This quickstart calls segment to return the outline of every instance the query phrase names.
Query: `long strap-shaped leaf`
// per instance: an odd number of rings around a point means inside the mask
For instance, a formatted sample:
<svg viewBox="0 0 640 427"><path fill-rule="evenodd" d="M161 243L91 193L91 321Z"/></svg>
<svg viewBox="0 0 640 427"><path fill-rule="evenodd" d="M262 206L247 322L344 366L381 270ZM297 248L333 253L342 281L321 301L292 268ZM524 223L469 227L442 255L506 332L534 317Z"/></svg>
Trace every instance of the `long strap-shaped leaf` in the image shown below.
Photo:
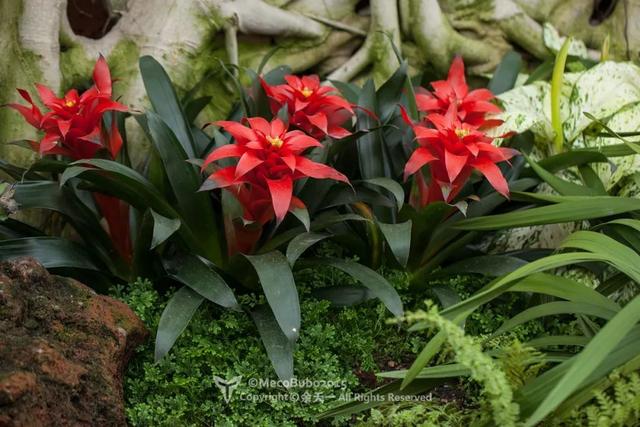
<svg viewBox="0 0 640 427"><path fill-rule="evenodd" d="M557 177L539 165L525 154L523 154L533 169L541 179L551 186L554 190L558 191L561 195L566 196L606 196L607 193L598 192L589 187L583 186Z"/></svg>
<svg viewBox="0 0 640 427"><path fill-rule="evenodd" d="M61 188L56 181L29 181L16 184L14 198L22 209L36 208L52 210L60 213L66 216L83 239L89 244L87 249L92 252L104 263L108 266L113 274L122 278L126 277L126 267L121 259L117 258L115 249L110 238L98 221L94 213L77 198L69 188Z"/></svg>
<svg viewBox="0 0 640 427"><path fill-rule="evenodd" d="M483 217L466 219L455 224L452 228L466 230L494 230L518 227L579 221L610 216L633 211L640 210L640 200L635 198L613 197L578 197L574 196L566 201L547 206ZM557 195L554 200L562 200Z"/></svg>
<svg viewBox="0 0 640 427"><path fill-rule="evenodd" d="M155 351L155 360L157 361L163 358L172 347L177 339L185 329L198 308L205 298L185 285L177 291L176 291L167 304L160 318L156 336Z"/></svg>
<svg viewBox="0 0 640 427"><path fill-rule="evenodd" d="M86 253L86 249L76 243L69 240L55 237L29 237L24 238L5 240L0 241L0 259L2 261L19 257L32 257L36 259L46 268L74 268L98 271L103 271Z"/></svg>
<svg viewBox="0 0 640 427"><path fill-rule="evenodd" d="M102 159L87 159L75 163L62 174L60 181L63 186L69 179L80 177L93 184L101 191L116 196L127 202L132 206L143 212L150 208L160 215L172 219L181 219L179 213L172 207L161 193L143 176L136 171L114 161ZM188 225L183 220L178 232L189 247L194 248L203 255L207 255L199 240Z"/></svg>
<svg viewBox="0 0 640 427"><path fill-rule="evenodd" d="M532 320L542 317L560 314L584 314L599 317L607 320L615 316L616 312L607 309L600 306L584 303L580 303L561 301L554 302L537 305L523 311L506 321L491 335L496 336L512 329L517 326Z"/></svg>
<svg viewBox="0 0 640 427"><path fill-rule="evenodd" d="M386 241L389 248L400 265L406 267L409 258L411 245L411 236L412 220L407 221L394 224L386 224L378 221L378 225Z"/></svg>
<svg viewBox="0 0 640 427"><path fill-rule="evenodd" d="M269 305L277 322L285 336L291 341L295 343L299 335L301 320L299 300L292 271L287 259L283 254L278 251L274 251L261 255L245 255L255 270L257 274Z"/></svg>
<svg viewBox="0 0 640 427"><path fill-rule="evenodd" d="M519 390L517 401L520 405L522 415L532 415L550 395L550 391L557 387L562 380L567 378L569 371L577 364L584 363L588 364L591 362L578 359L583 353L579 354L547 371L534 379ZM614 347L606 349L604 359L592 370L590 374L576 383L576 393L581 393L589 389L591 385L610 374L612 370L625 364L636 357L640 351L640 327L636 326ZM554 409L551 409L548 414Z"/></svg>
<svg viewBox="0 0 640 427"><path fill-rule="evenodd" d="M557 285L553 286L556 282L552 280L546 285L541 286L535 281L540 279L535 273L575 263L602 260L601 256L585 253L569 253L555 255L537 260L528 264L513 272L493 281L470 298L443 310L441 314L457 323L461 322L478 307L494 299L505 292L518 286L524 291L529 285L534 289L550 288L547 293L552 294L557 291L559 297L563 292ZM439 331L427 344L408 371L402 383L403 389L414 380L422 369L437 353L444 342L444 335ZM428 326L420 322L411 326L410 331L423 329Z"/></svg>
<svg viewBox="0 0 640 427"><path fill-rule="evenodd" d="M294 344L282 331L272 312L268 306L259 306L251 314L256 325L270 360L279 378L284 381L292 380L294 374L293 365L293 358Z"/></svg>
<svg viewBox="0 0 640 427"><path fill-rule="evenodd" d="M575 361L526 422L525 426L533 426L540 422L543 418L557 407L578 388L583 381L599 366L610 352L618 345L640 320L640 297L636 297L605 325L577 357ZM605 259L634 280L640 283L640 256L615 240L601 234L590 232L578 232L569 237L562 245L566 247L575 247L592 251Z"/></svg>
<svg viewBox="0 0 640 427"><path fill-rule="evenodd" d="M192 254L180 256L165 262L165 267L170 277L175 279L197 292L208 300L217 304L223 307L239 310L239 305L231 289L220 275L209 265L202 259L195 255Z"/></svg>
<svg viewBox="0 0 640 427"><path fill-rule="evenodd" d="M362 283L366 287L371 291L372 295L380 299L394 316L403 316L403 307L402 302L396 290L381 276L373 270L363 265L357 263L335 258L319 258L317 259L305 260L304 264L301 263L303 267L322 265L327 265L343 271Z"/></svg>
<svg viewBox="0 0 640 427"><path fill-rule="evenodd" d="M160 63L150 56L142 56L139 61L141 75L147 94L156 113L165 120L177 138L189 158L195 157L193 142L193 138L190 132L190 127L186 120L174 88L169 77Z"/></svg>
<svg viewBox="0 0 640 427"><path fill-rule="evenodd" d="M188 158L183 148L172 131L160 116L152 112L147 112L147 121L151 136L152 142L158 153L164 166L168 180L178 203L177 207L183 219L189 226L191 230L198 232L198 239L205 251L207 258L219 265L223 264L223 258L219 228L216 223L216 216L209 195L203 192L198 192L201 182L200 176L193 165L187 162Z"/></svg>

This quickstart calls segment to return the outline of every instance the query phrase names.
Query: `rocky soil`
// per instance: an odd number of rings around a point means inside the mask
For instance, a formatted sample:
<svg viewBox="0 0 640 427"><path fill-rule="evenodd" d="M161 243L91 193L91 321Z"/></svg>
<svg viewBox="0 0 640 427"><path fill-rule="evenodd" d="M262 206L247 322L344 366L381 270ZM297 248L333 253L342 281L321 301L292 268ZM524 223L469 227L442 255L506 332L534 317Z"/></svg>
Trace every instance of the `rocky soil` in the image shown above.
<svg viewBox="0 0 640 427"><path fill-rule="evenodd" d="M134 349L147 338L148 333L143 324L125 304L106 296L99 295L86 286L74 280L51 275L35 259L24 258L0 264L0 427L30 426L126 426L122 385L123 371Z"/></svg>

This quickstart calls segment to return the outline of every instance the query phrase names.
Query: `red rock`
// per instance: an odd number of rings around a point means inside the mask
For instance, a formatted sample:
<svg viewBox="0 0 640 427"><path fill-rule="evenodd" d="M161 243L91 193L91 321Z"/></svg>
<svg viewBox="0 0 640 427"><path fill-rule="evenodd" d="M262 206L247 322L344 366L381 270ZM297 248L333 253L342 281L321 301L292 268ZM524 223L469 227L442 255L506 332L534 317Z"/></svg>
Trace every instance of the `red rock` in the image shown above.
<svg viewBox="0 0 640 427"><path fill-rule="evenodd" d="M126 426L122 385L123 372L134 349L147 338L148 333L143 324L125 304L109 297L99 295L89 288L75 280L50 275L35 259L24 258L0 264L0 427L75 426Z"/></svg>

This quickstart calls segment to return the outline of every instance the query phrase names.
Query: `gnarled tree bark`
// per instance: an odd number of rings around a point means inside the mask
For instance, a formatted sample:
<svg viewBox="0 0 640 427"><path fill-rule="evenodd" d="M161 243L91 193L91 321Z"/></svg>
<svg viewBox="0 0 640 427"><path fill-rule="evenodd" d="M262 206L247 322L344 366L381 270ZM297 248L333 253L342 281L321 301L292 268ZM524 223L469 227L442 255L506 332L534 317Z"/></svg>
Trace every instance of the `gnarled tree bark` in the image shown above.
<svg viewBox="0 0 640 427"><path fill-rule="evenodd" d="M639 61L640 55L640 0L598 1L578 0L372 0L368 3L352 0L101 0L107 19L97 31L77 30L69 21L68 6L76 6L77 0L0 0L0 47L5 54L0 59L0 104L17 100L14 87L31 88L34 81L47 84L60 92L87 84L93 62L99 54L105 55L119 81L116 90L123 101L135 109L145 106L144 89L136 66L139 55L153 55L162 63L180 88L188 89L205 75L214 74L201 91L216 98L203 113L209 120L224 115L230 106L232 91L223 77L218 60L254 68L276 44L279 48L266 65L266 69L282 64L289 65L296 72L316 70L333 79L352 80L370 74L379 85L393 72L397 64L390 40L400 47L415 70L427 65L440 72L445 72L453 55L462 53L472 72L490 72L505 52L513 48L528 53L530 58L541 60L552 55L542 42L542 24L549 21L564 33L583 39L589 48L599 49L608 33L611 38L611 53L614 58ZM14 111L0 108L0 143L35 135ZM2 144L0 154L3 159L25 164L34 156L26 150ZM144 148L143 138L134 134L134 158L141 159Z"/></svg>

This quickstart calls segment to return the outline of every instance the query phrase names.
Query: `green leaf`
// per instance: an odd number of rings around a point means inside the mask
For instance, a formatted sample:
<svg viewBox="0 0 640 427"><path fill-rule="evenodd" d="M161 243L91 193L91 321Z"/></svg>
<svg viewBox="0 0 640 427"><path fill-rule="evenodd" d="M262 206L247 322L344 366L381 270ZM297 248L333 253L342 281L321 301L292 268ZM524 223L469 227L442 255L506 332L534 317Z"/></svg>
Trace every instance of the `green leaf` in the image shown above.
<svg viewBox="0 0 640 427"><path fill-rule="evenodd" d="M300 256L308 249L315 244L331 236L330 234L324 233L306 232L308 233L301 234L292 239L287 247L286 256L289 261L289 264L293 267Z"/></svg>
<svg viewBox="0 0 640 427"><path fill-rule="evenodd" d="M288 381L292 379L294 374L293 367L293 358L294 344L282 331L276 319L268 306L263 305L258 307L251 313L270 360L279 379L284 381Z"/></svg>
<svg viewBox="0 0 640 427"><path fill-rule="evenodd" d="M488 88L491 92L497 95L512 89L515 85L517 78L522 67L522 59L521 55L514 51L509 51L504 56L498 65L489 83Z"/></svg>
<svg viewBox="0 0 640 427"><path fill-rule="evenodd" d="M548 397L549 391L555 387L568 371L577 361L577 357L573 357L564 362L548 370L537 377L533 378L520 389L516 399L521 408L521 414L525 417L532 414L535 409ZM602 362L582 383L576 394L579 394L585 391L591 391L591 397L593 397L591 386L596 382L608 376L614 369L622 366L638 357L638 342L640 342L640 327L636 325L632 329L630 333L614 348L610 351Z"/></svg>
<svg viewBox="0 0 640 427"><path fill-rule="evenodd" d="M413 238L414 242L428 242L426 249L419 255L422 255L420 262L423 267L433 268L446 259L447 253L450 247L455 246L452 243L458 244L466 238L473 238L468 235L460 237L461 232L452 229L451 227L465 218L461 213L455 213L449 215L445 222L446 226L439 225L439 222L429 222L430 226L426 228L431 230L432 235L425 238ZM467 212L467 218L473 218L487 214L508 201L498 193L494 192L478 201L470 203ZM509 182L510 192L520 191L531 187L537 184L536 180L527 178ZM439 210L445 209L443 213L448 214L452 208L441 202L437 203L442 205ZM420 226L420 222L416 220L414 223L416 227ZM448 206L449 211L445 210Z"/></svg>
<svg viewBox="0 0 640 427"><path fill-rule="evenodd" d="M102 271L101 267L88 257L86 248L72 241L56 237L29 237L24 238L4 240L0 241L0 260L4 261L19 257L32 257L36 259L46 268L74 268L98 271Z"/></svg>
<svg viewBox="0 0 640 427"><path fill-rule="evenodd" d="M434 231L446 218L452 212L452 207L444 202L434 202L417 211L411 205L405 205L399 214L398 220L411 220L412 224L411 251L412 251L411 260L411 265L414 265L418 260L418 256L421 255L431 238Z"/></svg>
<svg viewBox="0 0 640 427"><path fill-rule="evenodd" d="M178 142L174 134L160 117L152 112L147 112L147 120L153 143L160 156L179 208L182 217L192 231L198 233L198 239L206 252L206 256L212 261L219 265L223 265L223 259L219 229L216 223L216 217L208 194L198 191L201 184L200 175L191 164L187 163L187 155Z"/></svg>
<svg viewBox="0 0 640 427"><path fill-rule="evenodd" d="M387 190L392 193L397 202L398 210L401 210L403 206L405 197L404 189L402 187L398 182L392 179L383 177L374 178L363 180L363 182L376 186L381 187Z"/></svg>
<svg viewBox="0 0 640 427"><path fill-rule="evenodd" d="M60 186L64 185L69 179L82 176L86 180L95 184L107 194L112 194L121 198L137 208L144 211L146 207L151 207L162 215L170 217L176 217L177 213L151 183L143 176L134 170L111 160L101 159L84 159L77 162L72 163L72 167L67 168L60 178Z"/></svg>
<svg viewBox="0 0 640 427"><path fill-rule="evenodd" d="M280 49L283 47L279 45L276 45L265 54L261 60L261 61L256 71L257 74L260 75L271 57Z"/></svg>
<svg viewBox="0 0 640 427"><path fill-rule="evenodd" d="M537 67L534 70L530 75L528 79L526 80L525 85L528 85L536 81L541 80L545 80L549 79L552 75L554 66L554 61L551 59L547 59L541 64Z"/></svg>
<svg viewBox="0 0 640 427"><path fill-rule="evenodd" d="M450 378L470 375L470 369L461 364L454 363L456 364L451 364L439 365L423 368L416 377L418 379L443 378ZM395 370L397 371L384 372L376 374L379 377L386 378L401 379L405 377L407 373L407 370Z"/></svg>
<svg viewBox="0 0 640 427"><path fill-rule="evenodd" d="M180 228L181 223L179 219L175 218L168 218L161 215L151 209L150 211L152 216L154 225L150 249L153 249L163 243Z"/></svg>
<svg viewBox="0 0 640 427"><path fill-rule="evenodd" d="M349 102L353 103L357 103L361 92L361 89L356 86L356 85L352 83L348 83L335 80L330 80L331 84L339 90L343 97L345 97Z"/></svg>
<svg viewBox="0 0 640 427"><path fill-rule="evenodd" d="M46 235L43 232L27 224L20 221L14 219L8 218L0 222L0 240L9 239L15 239L27 237L42 237Z"/></svg>
<svg viewBox="0 0 640 427"><path fill-rule="evenodd" d="M596 304L616 310L616 304L586 286L572 281L566 278L534 273L576 263L602 260L601 256L588 253L569 253L554 255L531 262L508 274L491 282L471 297L454 305L445 308L441 314L456 323L460 323L479 306L493 300L507 291L532 292L543 293L580 302ZM411 383L440 349L446 337L439 331L427 344L407 373L403 381L403 388ZM424 329L429 326L423 322L418 322L408 330L415 331Z"/></svg>
<svg viewBox="0 0 640 427"><path fill-rule="evenodd" d="M429 292L433 293L440 302L441 306L444 308L457 304L460 300L460 298L456 291L449 285L437 285L429 288Z"/></svg>
<svg viewBox="0 0 640 427"><path fill-rule="evenodd" d="M469 273L482 274L486 276L498 277L511 272L527 264L527 261L512 256L504 255L485 255L487 256L470 257L452 264L442 270L443 273L454 274L462 274Z"/></svg>
<svg viewBox="0 0 640 427"><path fill-rule="evenodd" d="M381 276L373 270L360 264L353 262L335 258L323 258L319 259L305 260L304 268L319 265L327 265L338 269L348 274L362 283L362 285L368 288L376 298L380 299L394 316L399 317L403 315L403 309L401 300L396 290Z"/></svg>
<svg viewBox="0 0 640 427"><path fill-rule="evenodd" d="M90 245L86 248L94 254L109 267L113 274L124 277L126 269L122 260L117 259L116 251L110 237L99 222L98 217L75 195L73 190L69 188L61 188L56 181L26 181L15 184L14 200L19 204L21 209L31 209L35 208L52 210L58 212L67 217L77 232Z"/></svg>
<svg viewBox="0 0 640 427"><path fill-rule="evenodd" d="M578 388L587 377L604 361L606 357L623 339L627 335L640 319L640 297L636 297L608 322L583 350L580 354L575 357L575 361L554 387L548 393L546 397L524 424L530 426L537 425L546 416L555 409Z"/></svg>
<svg viewBox="0 0 640 427"><path fill-rule="evenodd" d="M525 154L523 154L527 161L540 178L548 184L559 193L564 196L580 196L603 195L595 192L590 188L567 181L557 177L538 165L538 164ZM606 197L606 192L604 194Z"/></svg>
<svg viewBox="0 0 640 427"><path fill-rule="evenodd" d="M298 294L293 275L287 258L278 251L273 251L262 255L245 255L256 271L268 303L272 310L276 320L282 331L289 340L293 342L298 338L301 323L300 316L300 310Z"/></svg>
<svg viewBox="0 0 640 427"><path fill-rule="evenodd" d="M180 219L180 215L172 207L162 194L143 176L134 170L111 160L99 159L83 159L66 170L60 179L63 184L72 177L80 177L96 185L103 193L113 195L127 202L137 209L143 212L150 208L161 215L172 219L176 218ZM182 221L178 232L190 248L196 248L204 254L205 250L201 248L200 238L196 238L192 230ZM77 164L89 165L94 167L77 166Z"/></svg>
<svg viewBox="0 0 640 427"><path fill-rule="evenodd" d="M466 315L474 310L481 305L487 303L503 293L507 290L515 286L519 279L520 283L529 279L535 273L577 263L602 260L601 256L589 253L566 253L562 254L553 255L531 262L515 271L495 280L469 298L453 306L449 307L441 312L442 315L450 319L457 318L462 315ZM419 324L413 324L412 329L416 331Z"/></svg>
<svg viewBox="0 0 640 427"><path fill-rule="evenodd" d="M605 319L609 319L614 316L616 312L603 307L582 302L581 303L561 301L557 301L534 306L520 312L502 324L491 336L499 335L531 320L542 317L560 314L581 314L599 317Z"/></svg>
<svg viewBox="0 0 640 427"><path fill-rule="evenodd" d="M378 222L378 226L379 226L391 251L398 262L402 267L406 267L410 255L412 222L409 220L405 222L394 224L387 224Z"/></svg>
<svg viewBox="0 0 640 427"><path fill-rule="evenodd" d="M373 131L365 134L358 139L357 142L360 172L363 179L368 179L380 177L385 177L384 162L384 158L382 142L378 131ZM368 111L377 111L376 95L373 81L369 80L364 86L361 93L357 104ZM356 110L357 118L357 130L366 130L374 127L373 120L366 111Z"/></svg>
<svg viewBox="0 0 640 427"><path fill-rule="evenodd" d="M401 61L400 65L396 70L382 85L378 90L376 94L377 100L377 105L380 119L384 124L391 118L392 114L398 107L406 81L408 77L408 65L407 61Z"/></svg>
<svg viewBox="0 0 640 427"><path fill-rule="evenodd" d="M0 160L0 170L4 172L12 178L13 180L20 181L24 179L37 180L42 180L46 178L37 174L26 169L9 163L1 159Z"/></svg>
<svg viewBox="0 0 640 427"><path fill-rule="evenodd" d="M415 380L422 370L438 352L446 340L446 336L442 331L438 331L429 341L420 353L405 375L401 385L401 389L407 389L414 380Z"/></svg>
<svg viewBox="0 0 640 427"><path fill-rule="evenodd" d="M574 150L557 154L552 156L547 157L539 161L538 165L547 171L554 173L571 167L578 166L589 163L607 163L608 161L607 155L602 152L592 148L588 149L582 150Z"/></svg>
<svg viewBox="0 0 640 427"><path fill-rule="evenodd" d="M632 149L628 145L623 143L624 144L616 144L598 147L578 148L571 151L574 153L578 153L584 151L597 152L608 158L617 157L623 157L631 155L636 153L636 150Z"/></svg>
<svg viewBox="0 0 640 427"><path fill-rule="evenodd" d="M307 232L310 231L310 216L308 211L306 207L299 207L292 210L291 211L291 212L302 224L305 228Z"/></svg>
<svg viewBox="0 0 640 427"><path fill-rule="evenodd" d="M562 242L559 248L574 248L584 250L600 256L603 260L613 265L636 281L640 282L640 258L636 252L627 246L605 235L590 231L579 231L574 233Z"/></svg>
<svg viewBox="0 0 640 427"><path fill-rule="evenodd" d="M593 194L598 195L608 195L607 191L602 181L592 167L588 165L579 165L579 170L583 183L592 190Z"/></svg>
<svg viewBox="0 0 640 427"><path fill-rule="evenodd" d="M332 225L348 221L369 221L368 219L356 214L339 214L335 212L331 212L320 215L311 223L310 230L313 231L321 231ZM262 254L278 248L297 236L302 233L306 232L305 228L303 226L290 229L276 236L264 245L258 252Z"/></svg>
<svg viewBox="0 0 640 427"><path fill-rule="evenodd" d="M544 273L535 273L518 282L512 287L508 288L510 292L537 293L564 299L575 302L597 305L611 311L615 312L619 311L620 307L617 303L586 285L571 279L561 276Z"/></svg>
<svg viewBox="0 0 640 427"><path fill-rule="evenodd" d="M185 110L185 120L189 123L194 122L201 111L211 102L212 98L211 96L204 96L192 100L186 105Z"/></svg>
<svg viewBox="0 0 640 427"><path fill-rule="evenodd" d="M195 255L190 254L176 257L164 262L165 267L169 276L187 286L197 292L208 300L223 307L239 311L239 306L232 290L225 281L206 261Z"/></svg>
<svg viewBox="0 0 640 427"><path fill-rule="evenodd" d="M177 339L185 329L198 308L205 298L185 285L183 287L176 291L168 302L160 318L156 335L155 350L154 356L157 363L160 360L167 354L174 344Z"/></svg>
<svg viewBox="0 0 640 427"><path fill-rule="evenodd" d="M568 37L565 41L557 55L553 71L551 85L551 120L555 135L554 142L555 152L558 153L562 151L564 142L564 137L563 126L561 116L561 93L563 82L564 72L566 61L571 43L571 38Z"/></svg>
<svg viewBox="0 0 640 427"><path fill-rule="evenodd" d="M568 201L546 206L502 214L463 220L454 225L453 228L463 230L496 230L508 228L579 221L610 216L633 211L640 210L640 200L632 198L595 196L597 197L571 197Z"/></svg>
<svg viewBox="0 0 640 427"><path fill-rule="evenodd" d="M584 346L591 340L587 337L583 336L546 336L534 339L527 342L522 345L528 347L532 347L536 348L540 347L557 346Z"/></svg>
<svg viewBox="0 0 640 427"><path fill-rule="evenodd" d="M640 145L638 142L630 141L611 129L604 123L589 112L584 112L584 115L607 131L610 135L622 141L626 146L637 154L640 154Z"/></svg>
<svg viewBox="0 0 640 427"><path fill-rule="evenodd" d="M195 150L189 124L186 120L174 88L168 75L160 63L150 56L142 56L139 61L140 70L147 94L155 112L165 121L181 145L188 158L195 158Z"/></svg>
<svg viewBox="0 0 640 427"><path fill-rule="evenodd" d="M312 294L314 298L329 300L334 306L350 306L362 303L375 297L369 289L364 287L344 285L345 286L335 286L313 289Z"/></svg>

